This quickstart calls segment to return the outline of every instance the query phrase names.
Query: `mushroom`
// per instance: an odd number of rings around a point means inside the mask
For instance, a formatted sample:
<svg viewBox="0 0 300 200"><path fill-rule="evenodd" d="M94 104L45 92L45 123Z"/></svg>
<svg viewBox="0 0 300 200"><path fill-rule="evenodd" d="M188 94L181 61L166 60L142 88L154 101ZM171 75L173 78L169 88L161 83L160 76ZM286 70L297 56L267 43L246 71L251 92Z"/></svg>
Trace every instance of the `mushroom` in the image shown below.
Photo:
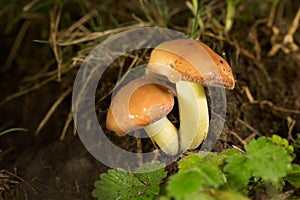
<svg viewBox="0 0 300 200"><path fill-rule="evenodd" d="M174 125L168 120L166 116L172 109L174 105L174 93L172 93L172 89L156 81L147 80L145 77L141 77L130 82L120 89L113 98L107 114L106 127L110 130L115 132L119 136L124 136L129 132L137 129L144 128L146 132L154 143L158 145L163 151L170 155L175 155L178 151L178 132Z"/></svg>
<svg viewBox="0 0 300 200"><path fill-rule="evenodd" d="M218 86L233 89L235 85L235 83L231 68L227 62L221 57L206 45L201 42L190 39L179 39L165 42L160 44L152 51L147 68L148 71L165 76L172 82L176 84L176 88L179 107L180 127L179 129L180 151L184 151L188 149L194 149L199 146L206 137L208 132L209 122L209 112L205 92L202 84L207 85Z"/></svg>

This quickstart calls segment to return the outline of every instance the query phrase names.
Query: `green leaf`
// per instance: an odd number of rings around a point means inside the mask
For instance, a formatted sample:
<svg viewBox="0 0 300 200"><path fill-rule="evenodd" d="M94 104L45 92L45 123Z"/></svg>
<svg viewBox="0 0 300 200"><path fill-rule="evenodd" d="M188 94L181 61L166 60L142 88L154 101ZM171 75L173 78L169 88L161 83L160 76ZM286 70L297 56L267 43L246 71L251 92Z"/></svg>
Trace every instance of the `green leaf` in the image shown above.
<svg viewBox="0 0 300 200"><path fill-rule="evenodd" d="M93 197L100 199L98 200L105 199L109 200L118 199L128 199L133 198L140 193L143 188L143 184L136 178L132 174L125 171L121 169L116 169L118 170L108 170L108 173L103 174L99 175L101 180L95 182L95 188L92 193Z"/></svg>
<svg viewBox="0 0 300 200"><path fill-rule="evenodd" d="M136 170L141 173L133 173L127 172L122 169L114 169L108 170L108 173L102 174L100 176L100 180L95 182L95 188L92 193L93 197L98 198L96 199L113 200L118 199L122 200L131 199L153 199L154 196L159 194L159 185L162 179L166 177L166 172L164 172L164 165L162 165L154 162L153 166L149 163L146 163L142 166Z"/></svg>
<svg viewBox="0 0 300 200"><path fill-rule="evenodd" d="M290 172L289 171L286 177L284 177L284 180L288 181L288 182L296 188L300 188L300 166L295 164L294 164L293 163L292 168Z"/></svg>
<svg viewBox="0 0 300 200"><path fill-rule="evenodd" d="M290 155L289 155L284 147L275 144L271 142L265 137L261 137L256 140L252 140L245 148L247 153L247 156L249 167L252 171L253 175L257 177L261 177L265 181L269 181L276 185L280 181L279 179L285 176L287 172L290 168L292 159Z"/></svg>
<svg viewBox="0 0 300 200"><path fill-rule="evenodd" d="M224 168L224 171L228 173L227 179L229 184L234 186L235 188L240 189L248 185L250 179L252 175L251 170L249 167L248 159L247 158L244 154L239 154L241 155L232 156L227 158L226 161L227 163Z"/></svg>
<svg viewBox="0 0 300 200"><path fill-rule="evenodd" d="M221 152L220 155L227 157L230 156L234 156L239 155L242 153L236 149L232 149L234 148L230 149L227 149Z"/></svg>
<svg viewBox="0 0 300 200"><path fill-rule="evenodd" d="M152 164L150 163L146 163L136 170L136 173L133 175L136 177L143 183L149 187L149 190L151 190L153 194L153 195L157 195L159 193L160 189L159 185L162 179L163 179L167 176L167 172L164 170L165 166L157 162L156 162Z"/></svg>
<svg viewBox="0 0 300 200"><path fill-rule="evenodd" d="M188 171L181 172L181 171L170 178L167 186L167 190L169 194L174 197L186 199L194 199L195 193L199 193L202 189L207 188L218 188L223 182L223 177L218 167L216 166L210 165L206 163L201 163L200 161L198 168L194 168ZM191 159L196 158L194 155L185 160L185 164L190 163L196 164L193 162L198 159Z"/></svg>
<svg viewBox="0 0 300 200"><path fill-rule="evenodd" d="M204 158L203 156L203 163L208 165L217 167L224 164L224 161L226 157L227 156L223 154L213 153L209 152Z"/></svg>
<svg viewBox="0 0 300 200"><path fill-rule="evenodd" d="M218 188L223 182L223 178L221 173L217 166L209 165L202 165L198 170L201 176L201 179L205 182L203 183L204 187L209 188Z"/></svg>
<svg viewBox="0 0 300 200"><path fill-rule="evenodd" d="M200 154L192 154L188 156L179 161L178 165L179 171L179 173L184 172L185 172L194 168L198 168L203 160L203 158L198 155Z"/></svg>
<svg viewBox="0 0 300 200"><path fill-rule="evenodd" d="M178 165L179 169L179 173L194 169L198 169L200 167L204 165L214 166L217 167L223 164L225 159L227 155L214 153L209 152L204 156L198 153L195 153L188 156L179 161Z"/></svg>
<svg viewBox="0 0 300 200"><path fill-rule="evenodd" d="M176 174L170 177L170 180L168 181L167 190L170 195L171 193L171 196L180 198L202 189L204 182L201 175L198 171L187 171L185 172Z"/></svg>
<svg viewBox="0 0 300 200"><path fill-rule="evenodd" d="M273 136L269 139L275 144L280 145L286 148L287 152L291 155L294 153L294 149L292 145L289 145L289 144L288 140L277 135L271 135Z"/></svg>

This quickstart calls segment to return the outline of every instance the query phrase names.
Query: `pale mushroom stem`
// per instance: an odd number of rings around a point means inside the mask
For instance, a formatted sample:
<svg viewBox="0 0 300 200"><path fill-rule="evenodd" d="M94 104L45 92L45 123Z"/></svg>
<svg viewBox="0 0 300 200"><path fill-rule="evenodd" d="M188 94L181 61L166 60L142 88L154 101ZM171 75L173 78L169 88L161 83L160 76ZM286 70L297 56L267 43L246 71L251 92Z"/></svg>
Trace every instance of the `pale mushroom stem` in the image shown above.
<svg viewBox="0 0 300 200"><path fill-rule="evenodd" d="M209 114L207 101L204 89L202 84L184 81L180 81L176 83L178 103L179 107L180 121L179 135L180 143L180 150L184 151L188 149L194 149L199 146L206 137L208 132L209 124Z"/></svg>
<svg viewBox="0 0 300 200"><path fill-rule="evenodd" d="M180 120L179 136L180 152L190 149L196 148L207 136L209 124L209 115L206 97L202 84L223 87L233 89L235 85L234 79L230 65L225 60L206 45L201 42L190 39L178 39L164 42L158 45L151 53L149 61L148 70L154 73L167 77L169 81L176 83Z"/></svg>
<svg viewBox="0 0 300 200"><path fill-rule="evenodd" d="M175 155L177 154L179 149L178 138L178 133L176 128L166 117L163 118L149 125L144 127L144 128L146 132L149 136L154 144L156 144L163 151L167 154L170 155Z"/></svg>

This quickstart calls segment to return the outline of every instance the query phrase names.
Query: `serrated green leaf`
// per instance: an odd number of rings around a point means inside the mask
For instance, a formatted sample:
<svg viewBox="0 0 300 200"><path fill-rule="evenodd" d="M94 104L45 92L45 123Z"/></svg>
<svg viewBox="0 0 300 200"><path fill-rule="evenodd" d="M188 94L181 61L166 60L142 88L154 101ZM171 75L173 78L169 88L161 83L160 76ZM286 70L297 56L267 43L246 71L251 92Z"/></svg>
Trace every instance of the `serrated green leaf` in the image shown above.
<svg viewBox="0 0 300 200"><path fill-rule="evenodd" d="M179 173L184 173L188 171L197 171L201 176L201 178L204 182L204 187L210 187L217 188L223 181L222 173L221 172L218 167L222 162L223 164L223 157L219 156L215 153L210 153L206 155L208 156L202 157L198 154L193 154L186 157L179 162Z"/></svg>
<svg viewBox="0 0 300 200"><path fill-rule="evenodd" d="M203 159L203 164L205 164L217 167L225 163L224 162L225 158L227 157L222 154L209 152Z"/></svg>
<svg viewBox="0 0 300 200"><path fill-rule="evenodd" d="M300 166L295 164L294 165L293 163L292 168L288 173L287 176L283 179L287 181L296 188L300 188Z"/></svg>
<svg viewBox="0 0 300 200"><path fill-rule="evenodd" d="M108 173L103 174L99 175L101 180L95 182L95 188L92 193L93 197L100 199L98 200L105 199L109 200L118 199L127 199L133 197L134 197L139 194L141 186L143 188L143 184L130 173L127 172L121 169L116 169L118 170L108 170Z"/></svg>
<svg viewBox="0 0 300 200"><path fill-rule="evenodd" d="M170 177L170 180L168 181L167 190L170 195L174 197L180 198L202 189L203 185L203 181L204 182L201 175L198 171L187 171L185 172L176 174Z"/></svg>
<svg viewBox="0 0 300 200"><path fill-rule="evenodd" d="M103 199L108 200L121 199L119 200L134 199L153 199L154 195L159 194L159 184L162 179L166 177L166 172L164 172L164 166L157 163L152 166L154 168L151 168L151 164L147 163L136 171L141 172L146 172L144 173L129 173L122 169L114 169L108 170L108 173L100 174L100 180L95 182L95 188L92 193L93 197L94 197L100 200ZM153 169L155 171L150 171Z"/></svg>
<svg viewBox="0 0 300 200"><path fill-rule="evenodd" d="M193 192L194 193L198 193L204 188L218 188L223 182L222 174L221 174L219 169L215 166L206 164L202 164L204 165L201 165L197 168L193 168L192 170L186 171L176 174L170 178L167 187L168 192L174 197L186 199L192 199L194 196Z"/></svg>
<svg viewBox="0 0 300 200"><path fill-rule="evenodd" d="M220 155L228 157L228 156L232 156L239 155L242 153L236 149L232 149L234 148L230 149L227 149L221 152Z"/></svg>
<svg viewBox="0 0 300 200"><path fill-rule="evenodd" d="M282 142L282 138L280 136L273 134L275 135L272 135L271 139L273 143L277 144L281 144Z"/></svg>
<svg viewBox="0 0 300 200"><path fill-rule="evenodd" d="M227 163L224 168L224 171L228 173L227 180L228 178L228 183L238 189L240 189L248 185L250 179L252 175L251 170L249 167L248 159L247 158L244 154L239 154L241 155L231 156L226 159L226 161Z"/></svg>
<svg viewBox="0 0 300 200"><path fill-rule="evenodd" d="M289 154L292 155L294 153L294 149L292 145L289 145L289 144L288 140L277 135L271 135L273 136L269 139L275 144L277 144L282 146L285 147Z"/></svg>
<svg viewBox="0 0 300 200"><path fill-rule="evenodd" d="M257 177L261 177L265 181L269 181L275 185L278 183L279 179L285 176L291 165L290 164L292 160L291 156L289 155L284 147L277 145L271 142L265 137L261 137L256 140L252 140L245 148L247 153L247 158L249 162L249 167L252 171L253 175Z"/></svg>
<svg viewBox="0 0 300 200"><path fill-rule="evenodd" d="M180 173L185 172L194 168L198 168L203 160L203 158L198 155L200 154L192 154L180 160L178 164L179 172Z"/></svg>
<svg viewBox="0 0 300 200"><path fill-rule="evenodd" d="M200 154L192 154L186 157L179 161L178 165L179 169L179 173L184 172L190 170L197 169L202 166L204 165L208 166L213 166L217 167L223 164L224 162L225 156L220 154L210 152L205 155L207 156L203 156Z"/></svg>
<svg viewBox="0 0 300 200"><path fill-rule="evenodd" d="M137 168L135 172L138 173L144 173L156 171L161 170L159 171L164 171L165 165L166 164L162 164L158 162L154 162L152 163L148 162L146 163L145 163L141 166Z"/></svg>
<svg viewBox="0 0 300 200"><path fill-rule="evenodd" d="M272 135L271 139L273 143L284 146L285 147L287 147L289 145L288 140L277 135Z"/></svg>
<svg viewBox="0 0 300 200"><path fill-rule="evenodd" d="M223 178L221 173L217 166L209 165L202 165L198 170L201 176L201 179L204 181L203 186L207 188L218 188L223 182Z"/></svg>
<svg viewBox="0 0 300 200"><path fill-rule="evenodd" d="M163 179L167 176L167 172L164 170L165 166L164 164L161 164L157 162L153 163L146 163L137 169L135 174L133 175L136 177L143 183L149 187L149 190L151 190L152 195L156 195L159 194L160 189L159 185L162 179Z"/></svg>

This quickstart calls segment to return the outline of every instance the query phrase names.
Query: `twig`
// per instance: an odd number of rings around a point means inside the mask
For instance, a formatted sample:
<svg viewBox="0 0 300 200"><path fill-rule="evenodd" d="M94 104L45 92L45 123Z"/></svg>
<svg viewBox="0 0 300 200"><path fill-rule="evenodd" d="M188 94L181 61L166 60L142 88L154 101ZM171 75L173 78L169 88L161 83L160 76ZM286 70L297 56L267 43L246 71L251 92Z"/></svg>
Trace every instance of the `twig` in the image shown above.
<svg viewBox="0 0 300 200"><path fill-rule="evenodd" d="M296 120L295 120L288 116L287 119L288 133L288 139L294 142L295 140L292 135L292 131L296 123Z"/></svg>
<svg viewBox="0 0 300 200"><path fill-rule="evenodd" d="M254 139L257 134L255 133L253 133L251 134L243 140L247 143L249 143L249 141L253 139L253 137Z"/></svg>
<svg viewBox="0 0 300 200"><path fill-rule="evenodd" d="M253 103L254 101L254 99L250 91L248 86L243 86L242 88L244 91L250 103Z"/></svg>
<svg viewBox="0 0 300 200"><path fill-rule="evenodd" d="M270 40L272 47L270 51L268 52L268 56L274 56L277 52L277 51L281 49L283 52L287 54L291 52L297 51L299 48L295 42L294 41L293 36L298 28L299 27L300 15L300 8L299 8L296 15L293 20L292 24L286 35L284 36L283 41L279 42L277 42L278 38L282 37L278 28L274 26L272 28L273 34Z"/></svg>
<svg viewBox="0 0 300 200"><path fill-rule="evenodd" d="M275 2L277 1L273 1L273 2L270 12L267 23L267 27L272 27L272 26L274 22L276 10L277 6L279 1L278 0L276 4Z"/></svg>
<svg viewBox="0 0 300 200"><path fill-rule="evenodd" d="M261 106L266 105L267 105L272 108L272 109L277 111L291 113L296 114L300 114L300 110L297 110L285 108L274 105L273 103L267 100L263 100L265 101L256 102L259 103ZM254 103L256 103L255 101Z"/></svg>
<svg viewBox="0 0 300 200"><path fill-rule="evenodd" d="M243 89L248 99L251 104L259 104L261 106L267 105L272 108L272 109L277 111L291 113L296 114L300 114L300 110L291 109L280 107L275 105L271 102L267 100L265 100L259 101L254 99L248 87L247 86L243 86Z"/></svg>
<svg viewBox="0 0 300 200"><path fill-rule="evenodd" d="M294 35L294 34L298 28L299 27L300 15L300 8L299 8L297 13L292 23L292 25L288 32L288 35L292 35L290 36Z"/></svg>
<svg viewBox="0 0 300 200"><path fill-rule="evenodd" d="M229 133L235 137L243 146L246 146L247 144L248 143L244 141L237 133L233 131L229 131Z"/></svg>

